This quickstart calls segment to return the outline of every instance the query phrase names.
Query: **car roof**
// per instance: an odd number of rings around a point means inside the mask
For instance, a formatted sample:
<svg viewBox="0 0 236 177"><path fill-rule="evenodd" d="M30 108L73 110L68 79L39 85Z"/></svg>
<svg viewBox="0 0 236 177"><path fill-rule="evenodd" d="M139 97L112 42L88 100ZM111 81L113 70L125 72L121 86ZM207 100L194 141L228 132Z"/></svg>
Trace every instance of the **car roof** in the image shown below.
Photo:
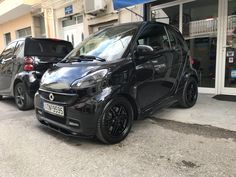
<svg viewBox="0 0 236 177"><path fill-rule="evenodd" d="M175 26L160 22L152 21L141 21L139 22L131 22L119 24L114 26L114 27L118 26L122 26L125 25L123 26L127 25L140 26L138 27L144 26L150 24L159 24L165 26L167 26L173 29L178 32L179 32L179 29L176 27Z"/></svg>
<svg viewBox="0 0 236 177"><path fill-rule="evenodd" d="M45 38L31 37L25 37L23 38L19 38L12 41L11 41L8 45L14 42L22 41L29 40L34 40L32 39L41 40L46 40L57 41L61 42L59 41L63 42L67 42L70 43L70 42L65 40L54 38Z"/></svg>

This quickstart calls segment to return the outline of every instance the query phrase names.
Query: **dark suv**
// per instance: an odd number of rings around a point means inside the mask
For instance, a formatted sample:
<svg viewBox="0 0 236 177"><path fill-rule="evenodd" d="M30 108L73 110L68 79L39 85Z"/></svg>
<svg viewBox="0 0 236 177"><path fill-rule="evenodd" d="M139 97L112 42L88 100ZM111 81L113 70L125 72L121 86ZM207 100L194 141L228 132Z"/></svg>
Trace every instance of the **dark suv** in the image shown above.
<svg viewBox="0 0 236 177"><path fill-rule="evenodd" d="M59 131L67 134L79 136L96 136L105 143L117 143L124 139L130 131L133 120L144 117L165 106L169 106L174 103L178 103L183 107L188 108L193 106L196 102L198 94L198 80L196 72L190 65L188 48L182 36L178 30L168 25L154 22L141 22L137 23L130 23L108 28L93 35L84 41L70 53L67 57L44 74L39 91L35 94L35 105L37 118L41 123Z"/></svg>
<svg viewBox="0 0 236 177"><path fill-rule="evenodd" d="M73 48L72 44L69 42L61 40L53 39L27 38L19 39L10 43L5 49L0 56L0 100L4 96L11 96L15 97L16 104L20 110L24 110L29 109L33 107L33 99L35 94L39 87L40 80L44 72L49 68L55 63L63 59Z"/></svg>

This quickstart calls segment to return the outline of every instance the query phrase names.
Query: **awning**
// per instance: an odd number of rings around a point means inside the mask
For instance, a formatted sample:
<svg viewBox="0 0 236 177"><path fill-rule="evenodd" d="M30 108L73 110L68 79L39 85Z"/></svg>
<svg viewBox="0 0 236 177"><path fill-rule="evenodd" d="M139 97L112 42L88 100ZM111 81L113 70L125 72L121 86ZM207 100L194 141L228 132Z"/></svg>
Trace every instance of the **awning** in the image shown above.
<svg viewBox="0 0 236 177"><path fill-rule="evenodd" d="M113 0L114 9L116 10L118 9L127 7L132 6L138 4L144 3L148 3L154 0Z"/></svg>

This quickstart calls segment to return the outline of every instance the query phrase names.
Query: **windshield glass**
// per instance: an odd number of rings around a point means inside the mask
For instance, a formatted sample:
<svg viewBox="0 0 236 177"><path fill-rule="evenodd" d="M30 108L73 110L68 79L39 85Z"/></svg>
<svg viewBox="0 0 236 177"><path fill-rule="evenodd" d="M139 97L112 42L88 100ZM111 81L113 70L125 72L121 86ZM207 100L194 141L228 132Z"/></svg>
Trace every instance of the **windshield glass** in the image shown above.
<svg viewBox="0 0 236 177"><path fill-rule="evenodd" d="M138 26L132 25L121 25L123 26L119 26L108 28L100 32L94 34L89 38L76 47L68 57L68 62L73 59L77 57L84 56L93 56L98 58L103 59L106 61L112 61L121 58L128 46L132 38L137 30Z"/></svg>

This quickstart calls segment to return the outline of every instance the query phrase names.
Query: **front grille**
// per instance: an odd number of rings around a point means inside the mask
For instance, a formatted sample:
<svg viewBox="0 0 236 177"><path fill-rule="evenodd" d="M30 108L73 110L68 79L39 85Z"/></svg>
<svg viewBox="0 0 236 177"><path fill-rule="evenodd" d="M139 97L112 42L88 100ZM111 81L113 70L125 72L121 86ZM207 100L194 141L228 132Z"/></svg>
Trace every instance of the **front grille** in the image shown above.
<svg viewBox="0 0 236 177"><path fill-rule="evenodd" d="M43 90L40 89L39 92L41 97L46 100L52 102L62 104L70 105L72 104L77 100L78 96L77 94L60 93L47 91ZM52 94L53 94L54 99L52 100L50 100L49 95Z"/></svg>

